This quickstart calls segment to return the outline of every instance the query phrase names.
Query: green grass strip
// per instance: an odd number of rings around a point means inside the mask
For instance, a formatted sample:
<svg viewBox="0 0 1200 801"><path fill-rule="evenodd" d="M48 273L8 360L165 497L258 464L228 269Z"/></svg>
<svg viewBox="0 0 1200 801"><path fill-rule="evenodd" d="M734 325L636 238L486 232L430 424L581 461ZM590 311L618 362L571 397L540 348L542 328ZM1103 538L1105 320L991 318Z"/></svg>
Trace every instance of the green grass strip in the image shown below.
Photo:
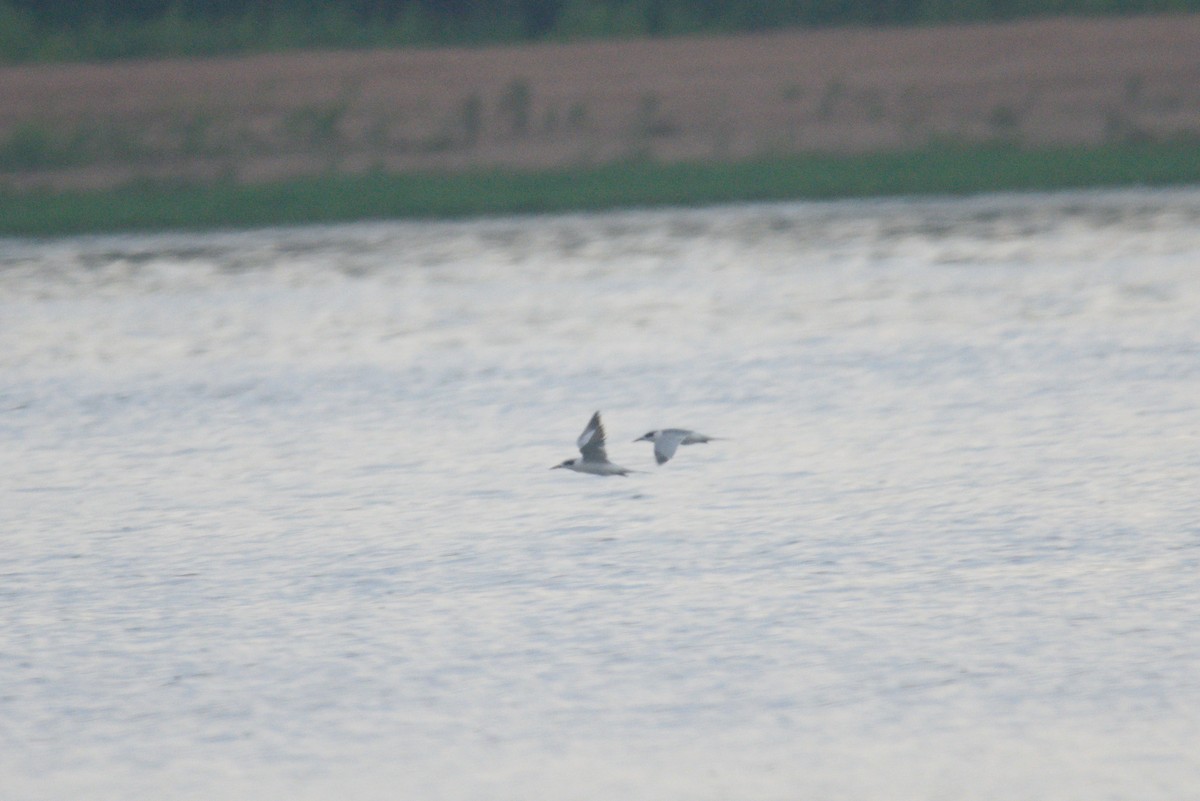
<svg viewBox="0 0 1200 801"><path fill-rule="evenodd" d="M951 146L911 152L850 156L807 155L774 157L741 162L664 164L640 161L566 170L536 171L480 170L460 173L332 174L268 184L143 184L102 192L0 192L0 234L27 236L130 230L234 228L389 218L439 218L671 205L700 205L724 202L929 194L962 194L1002 191L1200 183L1200 142L1173 142L1082 148L1031 149Z"/></svg>

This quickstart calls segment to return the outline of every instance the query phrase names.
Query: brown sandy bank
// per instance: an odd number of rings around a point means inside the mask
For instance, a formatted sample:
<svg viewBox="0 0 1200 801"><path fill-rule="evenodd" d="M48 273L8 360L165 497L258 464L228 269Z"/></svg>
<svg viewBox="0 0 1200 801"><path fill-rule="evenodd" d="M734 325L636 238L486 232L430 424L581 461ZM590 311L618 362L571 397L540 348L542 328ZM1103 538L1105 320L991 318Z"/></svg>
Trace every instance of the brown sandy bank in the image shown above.
<svg viewBox="0 0 1200 801"><path fill-rule="evenodd" d="M37 65L0 68L0 187L101 188L147 178L269 180L333 171L453 169L496 165L535 168L598 164L630 158L728 160L772 153L901 150L943 141L968 143L1000 141L1029 146L1091 144L1200 137L1200 14L1117 19L1061 19L915 29L796 31L766 35L458 49L303 53L203 60L169 60L93 65Z"/></svg>

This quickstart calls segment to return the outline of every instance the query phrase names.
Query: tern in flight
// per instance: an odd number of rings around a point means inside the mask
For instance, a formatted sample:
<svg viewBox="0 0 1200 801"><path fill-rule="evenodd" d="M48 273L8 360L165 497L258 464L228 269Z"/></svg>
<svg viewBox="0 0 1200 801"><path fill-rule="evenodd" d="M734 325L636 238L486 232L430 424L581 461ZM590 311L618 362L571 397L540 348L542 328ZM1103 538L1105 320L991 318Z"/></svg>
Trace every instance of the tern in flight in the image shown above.
<svg viewBox="0 0 1200 801"><path fill-rule="evenodd" d="M605 433L598 410L593 415L584 431L577 440L577 445L582 455L580 458L569 459L550 469L563 468L578 472L602 476L620 475L625 476L632 471L608 461L605 446Z"/></svg>
<svg viewBox="0 0 1200 801"><path fill-rule="evenodd" d="M691 430L677 429L652 430L633 442L648 441L654 443L654 452L657 463L661 465L671 459L680 445L686 445L710 442L720 438L710 437Z"/></svg>

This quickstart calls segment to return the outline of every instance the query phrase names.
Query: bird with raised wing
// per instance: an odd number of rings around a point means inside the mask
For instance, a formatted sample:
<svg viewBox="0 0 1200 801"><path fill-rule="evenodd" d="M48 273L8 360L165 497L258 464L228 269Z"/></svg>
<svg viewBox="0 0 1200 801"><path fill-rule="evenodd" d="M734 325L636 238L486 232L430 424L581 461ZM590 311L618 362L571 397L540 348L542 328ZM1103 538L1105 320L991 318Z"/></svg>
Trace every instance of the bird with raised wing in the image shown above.
<svg viewBox="0 0 1200 801"><path fill-rule="evenodd" d="M632 471L609 462L605 447L605 432L600 416L600 412L596 411L577 441L577 446L582 454L581 458L568 459L550 469L563 468L578 472L602 476L618 475L625 476Z"/></svg>

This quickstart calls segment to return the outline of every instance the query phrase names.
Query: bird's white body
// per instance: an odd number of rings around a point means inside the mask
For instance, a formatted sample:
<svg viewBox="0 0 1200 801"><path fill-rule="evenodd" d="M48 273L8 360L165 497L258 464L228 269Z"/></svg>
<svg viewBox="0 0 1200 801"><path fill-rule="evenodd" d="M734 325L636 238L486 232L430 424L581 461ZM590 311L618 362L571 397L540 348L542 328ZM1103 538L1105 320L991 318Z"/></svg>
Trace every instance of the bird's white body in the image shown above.
<svg viewBox="0 0 1200 801"><path fill-rule="evenodd" d="M660 465L672 458L680 445L686 445L706 443L719 438L710 437L695 431L673 428L651 431L639 438L634 442L648 441L653 443L656 461Z"/></svg>
<svg viewBox="0 0 1200 801"><path fill-rule="evenodd" d="M624 476L632 471L609 462L594 462L581 459L570 459L554 467L567 469L577 472L603 476L617 475Z"/></svg>
<svg viewBox="0 0 1200 801"><path fill-rule="evenodd" d="M596 411L584 431L577 440L577 446L582 454L581 458L569 459L550 469L562 468L582 473L603 476L619 475L624 476L632 471L608 461L605 446L606 437L599 411Z"/></svg>

